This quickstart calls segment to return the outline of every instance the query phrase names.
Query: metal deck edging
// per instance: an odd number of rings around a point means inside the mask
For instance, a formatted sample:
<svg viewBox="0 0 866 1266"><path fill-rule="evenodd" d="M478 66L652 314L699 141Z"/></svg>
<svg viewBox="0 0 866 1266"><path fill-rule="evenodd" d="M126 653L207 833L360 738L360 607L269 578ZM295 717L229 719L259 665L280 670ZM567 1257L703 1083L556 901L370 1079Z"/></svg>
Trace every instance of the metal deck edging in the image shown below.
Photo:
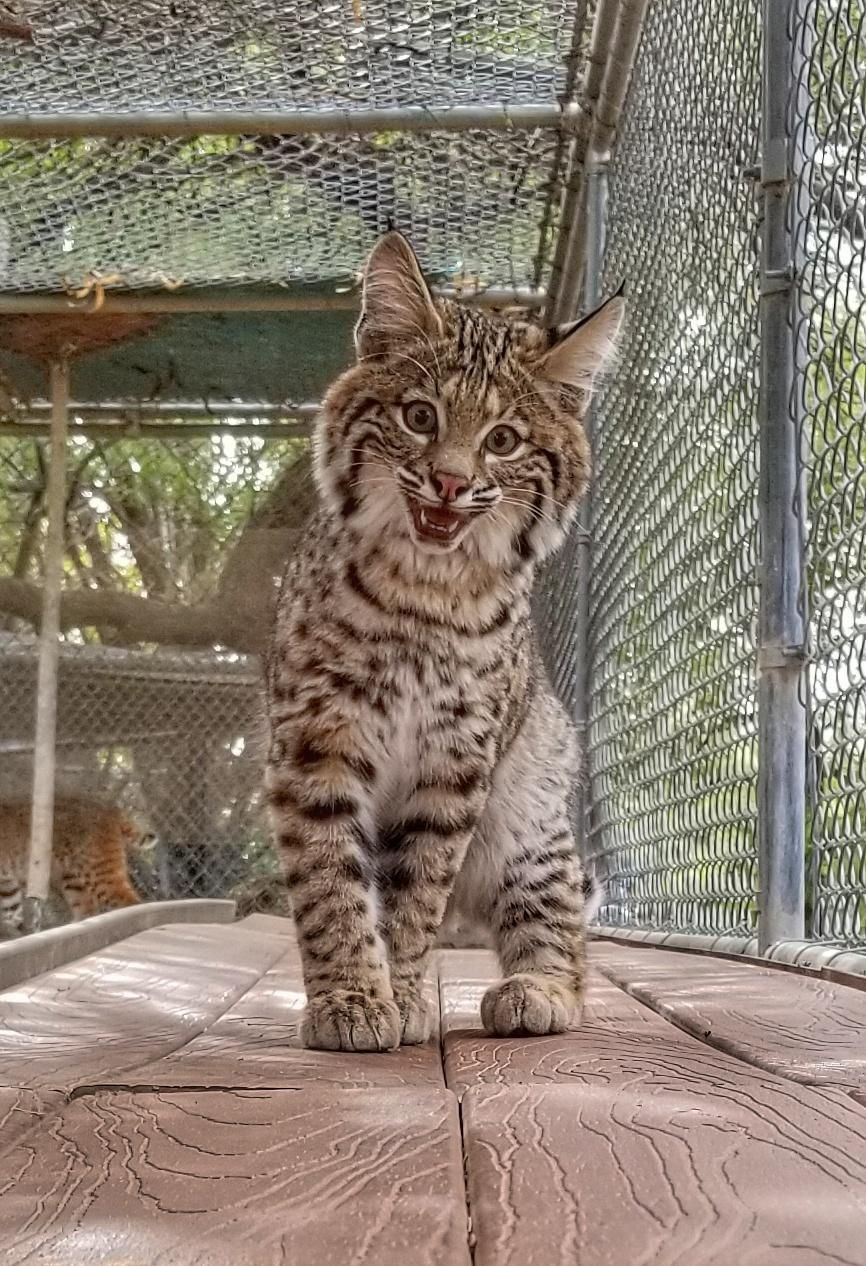
<svg viewBox="0 0 866 1266"><path fill-rule="evenodd" d="M165 924L180 923L228 923L233 920L236 906L233 900L189 899L148 903L95 916L79 923L64 925L0 944L0 990L8 989L23 981L83 957L142 931Z"/></svg>

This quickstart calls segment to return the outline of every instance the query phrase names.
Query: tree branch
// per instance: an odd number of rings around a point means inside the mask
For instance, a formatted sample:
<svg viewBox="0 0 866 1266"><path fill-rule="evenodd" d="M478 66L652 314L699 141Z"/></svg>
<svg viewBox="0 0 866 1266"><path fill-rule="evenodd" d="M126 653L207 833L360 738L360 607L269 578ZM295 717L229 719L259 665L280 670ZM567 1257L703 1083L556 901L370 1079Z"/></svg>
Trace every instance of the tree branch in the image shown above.
<svg viewBox="0 0 866 1266"><path fill-rule="evenodd" d="M129 593L116 588L68 589L61 596L61 629L95 627L112 646L133 646L138 643L205 648L219 645L243 653L261 653L266 645L278 577L316 503L307 451L284 467L267 496L248 521L226 559L213 599L193 606ZM44 589L21 578L0 577L0 611L39 628ZM111 581L111 558L103 552L95 524L84 519L79 525L82 542L91 552L95 576L101 585ZM114 509L121 519L132 548L136 514L114 488ZM135 557L146 582L147 560L140 549Z"/></svg>
<svg viewBox="0 0 866 1266"><path fill-rule="evenodd" d="M212 647L217 644L244 653L261 653L267 637L267 622L255 608L243 610L234 603L213 602L190 607L179 604L171 604L126 593L84 589L65 591L61 597L61 629L90 627L111 631L113 645L133 645L141 642L172 646ZM0 610L25 621L38 629L41 618L43 591L41 587L21 580L0 577Z"/></svg>

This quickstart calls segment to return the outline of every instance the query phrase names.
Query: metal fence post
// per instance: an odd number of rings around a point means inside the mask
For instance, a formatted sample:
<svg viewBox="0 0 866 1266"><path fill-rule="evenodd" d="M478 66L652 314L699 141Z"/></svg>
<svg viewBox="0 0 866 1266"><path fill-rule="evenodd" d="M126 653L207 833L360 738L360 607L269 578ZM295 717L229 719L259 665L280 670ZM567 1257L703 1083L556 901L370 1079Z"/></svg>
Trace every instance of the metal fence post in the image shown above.
<svg viewBox="0 0 866 1266"><path fill-rule="evenodd" d="M64 553L66 485L66 453L68 422L69 382L68 363L52 363L50 370L52 421L47 496L47 529L44 552L44 584L39 646L31 828L26 887L25 924L28 930L38 930L43 905L49 894L53 833L56 754L55 748L59 653L60 611Z"/></svg>
<svg viewBox="0 0 866 1266"><path fill-rule="evenodd" d="M587 857L589 850L590 817L593 804L591 767L588 741L591 709L591 667L589 651L589 630L591 595L592 544L591 526L592 506L592 479L579 509L578 530L578 583L576 609L576 671L574 702L574 718L580 738L584 768L578 791L576 828L578 849L582 857ZM586 310L591 310L601 301L601 278L603 262L608 181L608 162L591 156L587 169L585 216L586 229L584 275L584 303ZM587 414L585 425L591 452L595 452L594 409L590 408Z"/></svg>
<svg viewBox="0 0 866 1266"><path fill-rule="evenodd" d="M759 744L758 808L759 820L759 947L762 952L776 941L804 937L806 720L801 683L806 657L806 625L802 604L803 581L802 518L799 508L799 439L791 405L795 357L795 345L791 304L794 273L788 209L792 162L788 120L792 75L792 34L793 0L763 0L763 85L761 178L764 216L760 288L761 352L759 414L760 442L760 593L758 671Z"/></svg>

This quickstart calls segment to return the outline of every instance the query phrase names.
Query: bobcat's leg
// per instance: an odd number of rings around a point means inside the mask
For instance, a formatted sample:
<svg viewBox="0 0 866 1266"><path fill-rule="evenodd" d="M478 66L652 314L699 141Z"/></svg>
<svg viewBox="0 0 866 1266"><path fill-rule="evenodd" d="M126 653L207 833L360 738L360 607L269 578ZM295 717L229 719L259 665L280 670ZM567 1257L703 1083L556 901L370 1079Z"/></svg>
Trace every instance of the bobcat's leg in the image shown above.
<svg viewBox="0 0 866 1266"><path fill-rule="evenodd" d="M111 910L125 908L141 904L141 899L134 887L129 876L127 856L125 848L115 846L111 849L106 849L94 870L93 876L92 889L96 906L101 910Z"/></svg>
<svg viewBox="0 0 866 1266"><path fill-rule="evenodd" d="M97 837L93 839L94 864L92 870L92 890L97 909L107 911L131 907L143 903L130 878L128 846L122 834L119 839L113 823L113 828L107 838L103 835L101 840Z"/></svg>
<svg viewBox="0 0 866 1266"><path fill-rule="evenodd" d="M423 993L423 978L430 952L442 924L451 890L479 820L486 795L486 775L457 770L446 765L439 774L428 775L415 786L402 816L381 836L379 854L383 934L388 946L393 993L400 1012L402 1043L419 1044L429 1038L429 1019Z"/></svg>
<svg viewBox="0 0 866 1266"><path fill-rule="evenodd" d="M333 718L326 728L299 720L275 727L267 778L271 816L284 863L302 959L308 1007L301 1034L307 1046L336 1050L375 1051L394 1049L400 1042L399 1014L394 1002L384 950L377 932L370 843L370 791L376 772L352 736L350 726L340 727Z"/></svg>
<svg viewBox="0 0 866 1266"><path fill-rule="evenodd" d="M490 914L493 936L506 979L488 990L482 1001L481 1016L486 1031L504 1037L514 1033L542 1034L560 1032L580 1018L585 979L585 933L581 874L573 837L566 821L552 824L545 833L515 852L502 871Z"/></svg>
<svg viewBox="0 0 866 1266"><path fill-rule="evenodd" d="M585 978L585 900L582 874L569 819L569 799L574 777L574 760L569 750L570 733L566 728L558 740L550 732L558 718L555 713L546 718L546 735L531 715L499 769L479 833L479 855L486 863L482 874L474 857L475 886L483 888L483 903L505 978L486 992L481 1005L482 1024L489 1033L504 1036L518 1033L541 1034L560 1032L580 1018Z"/></svg>

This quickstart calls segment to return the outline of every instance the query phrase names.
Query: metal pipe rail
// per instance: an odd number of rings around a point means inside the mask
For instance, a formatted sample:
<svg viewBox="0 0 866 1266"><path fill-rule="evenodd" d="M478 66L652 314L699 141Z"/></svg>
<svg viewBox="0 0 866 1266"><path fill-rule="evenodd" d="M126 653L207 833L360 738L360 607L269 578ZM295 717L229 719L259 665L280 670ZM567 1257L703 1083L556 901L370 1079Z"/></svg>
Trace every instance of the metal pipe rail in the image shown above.
<svg viewBox="0 0 866 1266"><path fill-rule="evenodd" d="M357 311L360 293L350 290L340 293L324 294L320 292L305 294L204 287L200 289L151 291L103 290L97 307L86 300L79 300L65 293L27 293L0 291L0 315L44 314L77 312L179 314L184 313ZM546 301L547 291L540 288L489 287L481 290L459 289L455 287L433 287L435 295L448 299L456 299L474 306L541 308Z"/></svg>
<svg viewBox="0 0 866 1266"><path fill-rule="evenodd" d="M546 316L548 324L554 325L565 322L581 284L585 256L586 206L580 195L580 188L585 181L587 164L607 161L625 101L638 49L649 0L618 0L615 15L611 11L612 0L599 6L597 18L610 42L607 59L600 73L598 59L591 60L587 80L590 91L594 94L589 100L589 117L584 115L585 137L576 139L574 160L581 173L570 214L564 216L550 283ZM608 31L614 17L613 34Z"/></svg>
<svg viewBox="0 0 866 1266"><path fill-rule="evenodd" d="M787 115L791 86L792 49L790 15L795 0L764 0L764 87L761 179L764 207L760 288L761 367L758 418L760 441L760 515L758 695L759 946L763 953L776 941L802 939L805 927L805 823L806 715L803 703L802 678L806 663L807 628L802 602L804 581L802 488L800 478L799 438L791 407L796 358L790 314L793 276L788 200L791 171Z"/></svg>
<svg viewBox="0 0 866 1266"><path fill-rule="evenodd" d="M417 105L399 107L261 110L194 110L165 111L0 113L0 139L93 137L193 137L207 135L242 135L246 133L360 135L389 131L414 132L484 130L510 131L543 128L571 128L581 111L575 103L548 101L533 103L504 103L433 107Z"/></svg>

